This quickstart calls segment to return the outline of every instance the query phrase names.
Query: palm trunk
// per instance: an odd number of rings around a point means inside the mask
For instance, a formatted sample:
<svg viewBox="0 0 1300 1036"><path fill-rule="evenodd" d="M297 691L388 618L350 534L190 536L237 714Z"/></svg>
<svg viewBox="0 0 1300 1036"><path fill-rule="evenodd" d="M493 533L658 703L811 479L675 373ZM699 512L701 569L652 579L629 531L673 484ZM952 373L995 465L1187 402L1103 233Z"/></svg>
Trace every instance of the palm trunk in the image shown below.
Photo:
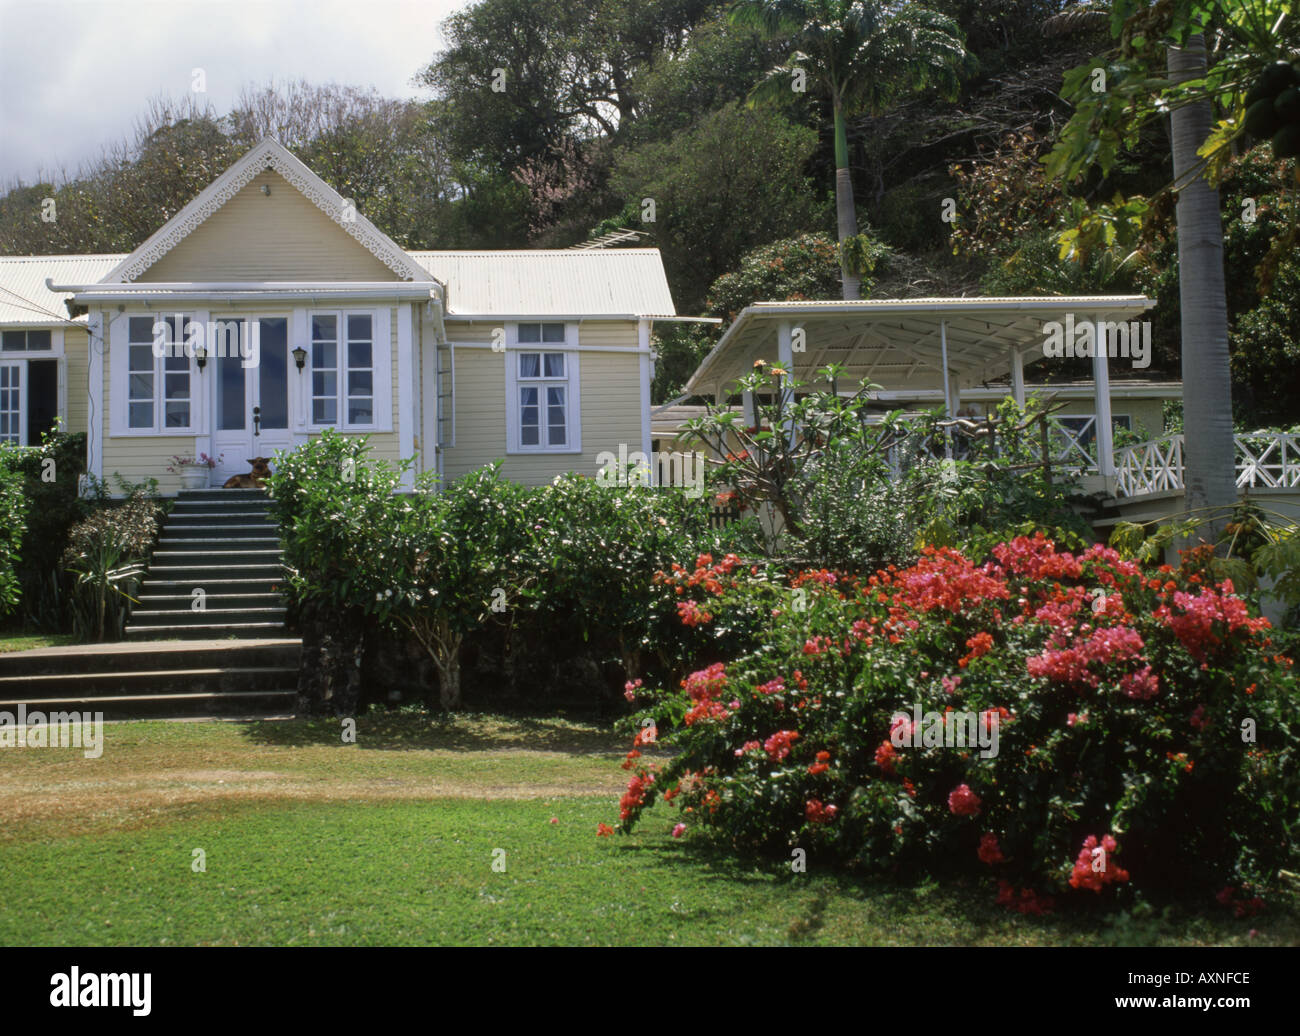
<svg viewBox="0 0 1300 1036"><path fill-rule="evenodd" d="M1178 202L1176 210L1179 266L1185 442L1184 460L1185 508L1213 515L1205 539L1216 540L1236 500L1234 450L1222 230L1219 196L1200 173L1188 175L1200 161L1196 151L1210 132L1214 117L1209 101L1175 107L1171 116L1172 150ZM1205 75L1207 60L1203 36L1190 36L1183 47L1169 47L1166 64L1171 78L1175 83Z"/></svg>
<svg viewBox="0 0 1300 1036"><path fill-rule="evenodd" d="M834 105L835 156L836 168L835 176L838 238L841 245L858 232L848 153L846 127L843 112L837 99ZM841 257L842 295L844 300L856 300L860 298L860 278L849 270Z"/></svg>

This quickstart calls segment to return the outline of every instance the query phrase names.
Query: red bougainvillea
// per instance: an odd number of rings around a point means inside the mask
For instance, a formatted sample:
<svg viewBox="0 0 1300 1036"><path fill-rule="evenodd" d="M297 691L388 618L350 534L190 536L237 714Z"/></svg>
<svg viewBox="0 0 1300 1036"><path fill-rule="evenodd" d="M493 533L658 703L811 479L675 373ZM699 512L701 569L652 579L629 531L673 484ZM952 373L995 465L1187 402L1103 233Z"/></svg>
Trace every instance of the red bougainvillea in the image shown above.
<svg viewBox="0 0 1300 1036"><path fill-rule="evenodd" d="M1038 533L998 544L982 564L951 548L926 548L914 564L888 567L864 578L817 569L774 577L771 568L704 555L660 578L673 585L682 626L708 625L709 662L665 692L628 684L627 693L675 752L661 773L645 767L639 740L623 764L634 773L619 806L625 832L659 795L689 816L693 837L718 838L726 845L774 850L815 845L823 855L891 873L962 861L984 879L998 878L997 902L1020 913L1041 914L1068 897L1141 887L1155 875L1213 895L1216 889L1257 887L1295 852L1295 833L1285 822L1296 799L1287 734L1300 688L1269 628L1225 582L1211 583L1207 558L1145 570L1101 544L1072 553ZM757 621L752 647L716 662L718 639ZM1237 716L1255 719L1259 743L1244 741ZM1162 847L1191 844L1185 868ZM1089 831L1123 831L1128 850L1120 867L1116 836ZM1254 895L1226 901L1249 912Z"/></svg>

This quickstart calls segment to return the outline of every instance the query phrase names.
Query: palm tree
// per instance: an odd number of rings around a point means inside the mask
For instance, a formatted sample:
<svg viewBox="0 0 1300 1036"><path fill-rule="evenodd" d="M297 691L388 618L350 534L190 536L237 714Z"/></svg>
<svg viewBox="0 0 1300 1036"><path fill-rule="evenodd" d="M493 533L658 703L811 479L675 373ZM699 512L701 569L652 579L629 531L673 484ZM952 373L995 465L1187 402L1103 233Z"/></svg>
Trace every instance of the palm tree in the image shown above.
<svg viewBox="0 0 1300 1036"><path fill-rule="evenodd" d="M1211 515L1206 539L1214 543L1237 501L1221 209L1218 191L1207 182L1199 152L1216 120L1209 99L1173 106L1171 124L1179 266L1182 371L1185 438L1184 465L1185 505L1189 512ZM1207 58L1203 36L1192 35L1180 46L1169 46L1166 59L1169 77L1175 84L1206 76Z"/></svg>
<svg viewBox="0 0 1300 1036"><path fill-rule="evenodd" d="M838 235L841 245L858 233L849 161L846 118L864 111L879 115L904 94L935 86L952 96L958 87L957 70L967 57L957 24L946 16L913 3L901 4L878 0L739 0L728 12L732 25L756 29L768 38L790 39L795 49L785 63L771 70L750 94L750 103L788 99L801 81L811 84L830 102L834 124L835 177ZM843 299L858 299L861 280L841 254Z"/></svg>
<svg viewBox="0 0 1300 1036"><path fill-rule="evenodd" d="M1184 507L1202 522L1204 540L1215 542L1237 502L1222 226L1219 192L1205 179L1206 164L1199 152L1215 123L1212 101L1205 94L1170 107L1169 123L1176 203L1176 229L1178 245L1184 426ZM1167 78L1174 84L1201 79L1207 74L1207 54L1203 35L1189 34L1180 46L1170 43L1166 55ZM1099 0L1066 11L1044 22L1044 31L1051 36L1090 28L1110 19L1110 5Z"/></svg>

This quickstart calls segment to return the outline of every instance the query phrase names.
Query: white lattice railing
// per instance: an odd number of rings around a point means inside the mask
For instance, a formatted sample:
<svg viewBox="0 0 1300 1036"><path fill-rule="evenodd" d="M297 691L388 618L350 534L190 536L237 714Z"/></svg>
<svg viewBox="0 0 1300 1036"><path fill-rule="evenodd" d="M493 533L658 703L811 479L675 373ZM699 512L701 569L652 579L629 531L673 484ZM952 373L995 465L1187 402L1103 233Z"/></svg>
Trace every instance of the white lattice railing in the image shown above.
<svg viewBox="0 0 1300 1036"><path fill-rule="evenodd" d="M1235 436L1237 488L1291 488L1300 486L1300 437L1287 433L1251 433Z"/></svg>
<svg viewBox="0 0 1300 1036"><path fill-rule="evenodd" d="M1181 490L1184 486L1183 434L1176 434L1117 450L1115 454L1117 495L1130 497L1160 492ZM1300 488L1300 437L1287 433L1249 433L1234 436L1236 479L1237 488Z"/></svg>
<svg viewBox="0 0 1300 1036"><path fill-rule="evenodd" d="M1183 435L1177 434L1115 450L1116 487L1117 495L1129 497L1167 491L1180 490L1183 486Z"/></svg>
<svg viewBox="0 0 1300 1036"><path fill-rule="evenodd" d="M1049 417L1048 446L1052 468L1057 471L1079 474L1096 473L1098 467L1096 459L1095 415L1071 415L1064 418ZM896 475L904 468L920 460L941 460L950 454L955 459L967 459L970 453L969 440L961 432L954 432L947 444L940 436L926 437L916 434L890 448L889 461ZM1041 450L1041 444L1031 436L1034 449Z"/></svg>

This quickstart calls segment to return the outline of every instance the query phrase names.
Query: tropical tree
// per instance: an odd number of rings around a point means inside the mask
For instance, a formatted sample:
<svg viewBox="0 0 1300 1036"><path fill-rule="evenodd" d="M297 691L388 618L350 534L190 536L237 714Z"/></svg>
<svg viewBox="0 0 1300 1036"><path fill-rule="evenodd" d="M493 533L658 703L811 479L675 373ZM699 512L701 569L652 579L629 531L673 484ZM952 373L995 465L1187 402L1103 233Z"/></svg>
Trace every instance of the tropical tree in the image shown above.
<svg viewBox="0 0 1300 1036"><path fill-rule="evenodd" d="M795 235L822 224L827 214L804 171L817 146L816 132L781 117L769 118L731 103L701 117L695 125L665 140L647 143L619 155L611 180L619 196L633 199L639 208L641 198L651 198L656 205L655 222L630 223L651 231L653 244L662 250L666 270L684 312L696 312L711 281L737 267L746 253L764 244Z"/></svg>
<svg viewBox="0 0 1300 1036"><path fill-rule="evenodd" d="M1216 540L1236 501L1222 217L1216 183L1238 141L1247 135L1246 100L1254 100L1249 90L1278 62L1288 77L1295 73L1283 60L1291 56L1296 37L1293 0L1114 0L1108 5L1117 49L1067 73L1063 95L1077 105L1046 165L1050 174L1078 182L1099 170L1104 177L1115 168L1125 150L1137 147L1147 125L1168 119L1174 179L1152 198L1118 196L1093 208L1081 224L1062 235L1062 254L1087 255L1088 249L1134 238L1159 210L1154 199L1170 191L1175 195L1179 259L1185 428L1185 505L1189 512L1214 515L1206 531L1208 540ZM1204 33L1216 34L1215 62L1209 63ZM1276 158L1286 157L1275 145Z"/></svg>
<svg viewBox="0 0 1300 1036"><path fill-rule="evenodd" d="M1215 117L1209 99L1199 99L1174 108L1170 115L1174 174L1176 187L1184 417L1186 430L1184 458L1185 503L1188 510L1223 509L1221 521L1225 523L1236 500L1235 467L1222 224L1218 191L1207 182L1198 152L1209 135ZM1168 75L1174 85L1205 77L1208 68L1204 37L1194 33L1180 46L1170 44L1167 54ZM1212 532L1217 539L1217 522Z"/></svg>
<svg viewBox="0 0 1300 1036"><path fill-rule="evenodd" d="M905 94L935 86L952 97L959 86L958 71L967 58L959 27L951 18L915 3L901 4L878 0L740 0L731 8L730 19L734 25L756 29L765 36L789 38L795 49L784 63L772 69L750 94L750 103L786 100L812 85L831 106L834 131L835 185L843 299L859 298L861 273L852 243L858 232L849 158L846 119L861 112L880 114Z"/></svg>

